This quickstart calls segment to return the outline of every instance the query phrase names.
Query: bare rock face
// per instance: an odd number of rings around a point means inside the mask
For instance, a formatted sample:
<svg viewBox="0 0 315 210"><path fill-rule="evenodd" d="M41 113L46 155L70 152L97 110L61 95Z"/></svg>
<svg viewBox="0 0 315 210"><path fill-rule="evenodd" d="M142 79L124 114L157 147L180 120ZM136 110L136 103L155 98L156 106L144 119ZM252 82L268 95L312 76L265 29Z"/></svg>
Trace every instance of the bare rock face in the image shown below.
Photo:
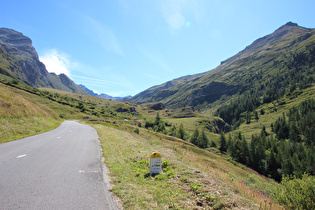
<svg viewBox="0 0 315 210"><path fill-rule="evenodd" d="M48 81L45 81L45 79L49 73L47 71L43 63L39 61L37 52L32 45L31 39L16 31L11 29L1 28L0 31L0 36L1 46L10 54L16 57L18 64L12 71L18 74L23 81L29 85L33 87L40 87L39 83L41 81L48 86Z"/></svg>
<svg viewBox="0 0 315 210"><path fill-rule="evenodd" d="M11 29L4 28L0 28L0 39L2 44L4 44L12 51L16 50L17 56L19 55L21 56L26 53L30 55L32 55L36 54L36 52L34 48L32 46L32 40L29 38L23 35L23 34Z"/></svg>
<svg viewBox="0 0 315 210"><path fill-rule="evenodd" d="M37 53L35 49L32 45L32 40L21 33L16 31L12 29L4 28L0 28L0 38L1 48L10 56L9 62L16 64L11 66L10 70L15 73L20 80L33 87L46 87L50 88L63 90L71 92L83 94L87 94L87 92L77 85L70 79L65 75L57 75L49 73L46 69L45 65L40 61Z"/></svg>

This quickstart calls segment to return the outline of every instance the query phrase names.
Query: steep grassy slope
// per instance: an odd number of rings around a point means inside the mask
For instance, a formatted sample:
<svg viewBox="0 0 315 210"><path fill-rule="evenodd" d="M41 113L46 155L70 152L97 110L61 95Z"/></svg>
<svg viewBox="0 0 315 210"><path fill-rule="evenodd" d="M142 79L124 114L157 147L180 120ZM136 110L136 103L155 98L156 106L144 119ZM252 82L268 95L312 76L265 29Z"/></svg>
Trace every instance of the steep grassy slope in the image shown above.
<svg viewBox="0 0 315 210"><path fill-rule="evenodd" d="M0 85L0 143L9 141L47 131L57 126L65 119L77 119L90 118L98 120L105 120L121 122L124 118L131 120L136 117L140 118L142 117L132 105L114 101L107 100L87 95L83 95L52 89L41 89L33 88L16 80L8 82L1 80Z"/></svg>
<svg viewBox="0 0 315 210"><path fill-rule="evenodd" d="M315 201L313 196L315 180L313 176L303 174L302 179L284 178L281 185L234 161L229 156L221 155L216 148L206 148L210 152L200 149L186 141L177 138L154 132L150 129L138 128L134 125L121 124L121 125L105 123L102 125L95 125L101 138L105 162L109 166L114 185L113 191L122 201L123 207L127 209L174 208L192 209L205 208L269 209L279 209L278 201L288 209L309 209L313 206ZM313 86L302 90L297 90L280 98L277 102L264 104L257 108L258 113L262 108L265 112L257 119L253 116L250 123L242 123L238 129L229 133L234 139L241 131L247 141L254 135L260 134L264 125L270 138L275 135L271 130L270 125L291 108L298 105L305 100L315 98L315 88ZM165 121L175 124L184 124L186 129L191 135L194 128L209 127L207 119L201 117L187 118L171 118L167 113L172 110L164 110L159 112ZM167 165L164 170L164 174L154 177L148 175L149 165L149 156L153 152L160 152ZM218 146L220 135L207 134L211 141L216 141ZM265 152L266 169L268 168L270 151ZM153 117L157 112L151 110L149 114Z"/></svg>
<svg viewBox="0 0 315 210"><path fill-rule="evenodd" d="M130 101L140 103L148 103L156 101L157 101L161 100L156 98L153 99L152 97L157 93L166 91L167 96L173 94L167 91L168 89L186 82L200 77L205 73L200 73L202 74L190 75L181 77L165 83L163 84L152 87L138 94L131 99L127 99Z"/></svg>
<svg viewBox="0 0 315 210"><path fill-rule="evenodd" d="M55 89L47 88L40 88L40 90L46 91L50 93L54 96L64 98L64 102L69 104L73 106L78 106L78 102L82 104L80 110L88 116L93 116L102 119L120 120L125 119L131 120L134 118L142 119L143 117L141 113L141 108L134 104L130 103L125 103L117 101L109 100L101 98L88 95L83 95Z"/></svg>
<svg viewBox="0 0 315 210"><path fill-rule="evenodd" d="M133 126L117 125L110 127L98 124L93 125L97 130L99 134L105 160L105 164L109 167L110 175L114 185L112 190L121 201L124 209L153 209L151 208L164 209L172 208L179 209L208 209L212 208L217 209L227 208L250 209L256 209L262 204L264 208L264 200L269 201L267 194L272 192L276 192L276 184L273 180L257 175L241 165L229 161L228 158L204 151L185 141L143 129L137 134L128 131L133 131ZM152 152L159 152L162 156L164 173L156 176L149 176L149 157ZM272 204L273 209L278 209L279 205Z"/></svg>
<svg viewBox="0 0 315 210"><path fill-rule="evenodd" d="M37 134L43 132L50 130L57 127L61 122L57 112L53 110L46 105L42 105L49 102L48 100L44 100L39 97L35 97L31 94L21 90L0 83L0 143L7 142L16 139Z"/></svg>
<svg viewBox="0 0 315 210"><path fill-rule="evenodd" d="M1 79L5 79L9 81L13 79L19 79L18 75L11 70L13 69L17 69L18 63L18 58L15 57L6 52L6 50L0 46L0 77Z"/></svg>

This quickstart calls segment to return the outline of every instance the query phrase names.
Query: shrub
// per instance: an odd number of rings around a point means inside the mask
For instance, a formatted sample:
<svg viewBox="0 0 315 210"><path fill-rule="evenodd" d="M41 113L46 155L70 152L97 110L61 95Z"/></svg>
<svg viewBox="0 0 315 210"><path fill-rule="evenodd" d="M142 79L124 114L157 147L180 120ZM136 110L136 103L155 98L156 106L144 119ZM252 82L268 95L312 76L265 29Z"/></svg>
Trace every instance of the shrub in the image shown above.
<svg viewBox="0 0 315 210"><path fill-rule="evenodd" d="M19 81L17 80L12 80L12 82L11 80L12 84L18 85L19 83Z"/></svg>
<svg viewBox="0 0 315 210"><path fill-rule="evenodd" d="M155 125L154 122L150 121L146 121L145 124L145 128L148 128L146 129L151 128Z"/></svg>
<svg viewBox="0 0 315 210"><path fill-rule="evenodd" d="M304 174L301 179L297 178L294 176L288 176L283 178L282 183L281 181L282 186L278 186L275 196L275 197L280 203L284 205L289 209L314 209L315 203L315 179L314 177L307 174Z"/></svg>
<svg viewBox="0 0 315 210"><path fill-rule="evenodd" d="M137 134L139 134L140 131L138 127L136 128L135 128L134 132Z"/></svg>
<svg viewBox="0 0 315 210"><path fill-rule="evenodd" d="M148 160L144 159L141 160L136 162L131 162L132 166L133 166L133 170L135 174L136 177L137 175L137 177L141 175L145 176L149 171L150 162Z"/></svg>

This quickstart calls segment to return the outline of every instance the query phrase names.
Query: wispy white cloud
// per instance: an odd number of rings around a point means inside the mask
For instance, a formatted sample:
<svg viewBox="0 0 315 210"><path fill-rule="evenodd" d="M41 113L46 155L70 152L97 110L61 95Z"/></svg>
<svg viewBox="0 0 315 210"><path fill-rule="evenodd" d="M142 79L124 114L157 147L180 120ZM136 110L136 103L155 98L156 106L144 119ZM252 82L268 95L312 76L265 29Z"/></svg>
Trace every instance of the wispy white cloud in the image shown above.
<svg viewBox="0 0 315 210"><path fill-rule="evenodd" d="M114 32L108 27L103 23L93 18L88 16L84 16L84 20L86 21L86 26L88 29L87 31L91 39L95 40L104 48L108 51L117 54L121 56L124 56L125 54L119 43L119 42Z"/></svg>
<svg viewBox="0 0 315 210"><path fill-rule="evenodd" d="M71 75L71 77L76 78L82 79L84 80L84 84L90 84L96 86L122 86L125 84L121 83L115 82L103 80L102 79L98 79L90 77L81 76L75 75Z"/></svg>
<svg viewBox="0 0 315 210"><path fill-rule="evenodd" d="M70 69L71 63L68 55L62 52L57 52L59 51L55 49L51 49L44 52L43 55L39 56L40 61L44 63L48 72L53 72L57 74L58 75L62 73L68 75L69 77L70 73Z"/></svg>
<svg viewBox="0 0 315 210"><path fill-rule="evenodd" d="M113 96L125 96L134 94L139 92L133 90L136 88L127 80L123 76L119 76L118 82L116 82L90 77L75 75L71 75L71 79L75 80L77 84L82 84L95 92L99 93L97 94L104 93Z"/></svg>

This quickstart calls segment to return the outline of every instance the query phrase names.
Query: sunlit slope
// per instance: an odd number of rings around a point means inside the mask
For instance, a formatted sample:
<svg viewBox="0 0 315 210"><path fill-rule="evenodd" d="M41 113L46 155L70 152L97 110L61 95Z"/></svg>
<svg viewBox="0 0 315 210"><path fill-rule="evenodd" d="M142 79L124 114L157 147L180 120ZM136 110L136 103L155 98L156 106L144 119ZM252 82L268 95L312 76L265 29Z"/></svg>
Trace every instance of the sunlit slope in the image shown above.
<svg viewBox="0 0 315 210"><path fill-rule="evenodd" d="M157 92L150 94L146 91L137 95L130 100L137 103L149 102L162 102L169 108L176 108L186 106L193 106L199 109L209 109L213 103L217 108L227 103L229 98L237 95L241 95L245 93L255 92L263 97L269 94L269 89L278 84L278 88L290 90L294 83L297 86L302 86L306 83L313 83L306 78L314 77L314 66L315 30L304 28L292 23L288 23L278 29L273 33L257 40L236 55L222 62L220 66L198 77L176 84L171 87L167 87ZM145 97L140 96L144 94L146 93ZM304 68L309 68L305 72Z"/></svg>
<svg viewBox="0 0 315 210"><path fill-rule="evenodd" d="M105 159L105 163L109 169L111 178L113 182L113 191L120 199L124 209L149 209L153 208L162 209L172 208L179 209L208 209L213 208L217 209L224 208L257 209L260 204L264 204L264 200L269 201L267 194L275 190L276 183L272 180L258 175L240 164L238 164L226 157L214 154L201 149L185 141L172 137L146 130L141 128L139 134L125 131L126 126L123 131L121 126L110 127L98 124L94 125L99 135ZM157 152L161 154L164 167L163 168L164 173L154 177L149 175L149 157L152 152ZM273 203L273 209L277 209L277 205ZM128 129L133 130L132 125Z"/></svg>
<svg viewBox="0 0 315 210"><path fill-rule="evenodd" d="M51 103L47 100L43 100L42 98L34 96L34 95L18 89L0 83L0 142L5 142L22 137L32 135L49 130L56 127L61 122L57 112L48 107L45 103Z"/></svg>

